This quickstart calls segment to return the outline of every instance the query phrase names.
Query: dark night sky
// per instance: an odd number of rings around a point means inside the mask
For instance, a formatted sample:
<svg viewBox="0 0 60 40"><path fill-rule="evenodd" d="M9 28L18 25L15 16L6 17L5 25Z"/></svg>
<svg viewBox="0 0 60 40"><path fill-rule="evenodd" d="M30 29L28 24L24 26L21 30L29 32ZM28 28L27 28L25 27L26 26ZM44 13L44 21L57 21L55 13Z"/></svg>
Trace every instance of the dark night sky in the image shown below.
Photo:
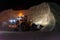
<svg viewBox="0 0 60 40"><path fill-rule="evenodd" d="M59 4L58 0L29 0L31 1L27 0L23 1L25 0L12 0L14 1L10 0L0 0L0 11L1 11L12 8L12 9L16 10L27 9L32 6L35 5L39 4L43 2L55 2Z"/></svg>

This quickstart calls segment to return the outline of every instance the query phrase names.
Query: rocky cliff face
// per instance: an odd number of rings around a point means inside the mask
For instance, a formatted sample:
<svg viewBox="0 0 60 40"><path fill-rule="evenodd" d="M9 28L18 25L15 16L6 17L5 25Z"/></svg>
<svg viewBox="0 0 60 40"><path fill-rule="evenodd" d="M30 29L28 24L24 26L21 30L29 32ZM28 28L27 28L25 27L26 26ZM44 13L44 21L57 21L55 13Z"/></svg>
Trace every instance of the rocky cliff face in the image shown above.
<svg viewBox="0 0 60 40"><path fill-rule="evenodd" d="M34 6L30 8L29 9L29 14L30 12L29 16L31 17L32 22L36 24L40 24L44 26L41 30L53 31L52 30L54 29L55 25L55 18L52 11L51 12L50 5L47 3L41 3L41 4Z"/></svg>
<svg viewBox="0 0 60 40"><path fill-rule="evenodd" d="M27 15L28 13L30 18L31 18L32 22L36 24L40 24L44 26L41 30L45 30L52 31L54 28L59 31L60 29L60 6L55 3L41 3L41 4L34 6L30 7L27 11ZM4 10L6 11L0 12L0 25L2 20L3 21L11 18L12 17L16 17L16 15L20 12L18 11L8 10Z"/></svg>

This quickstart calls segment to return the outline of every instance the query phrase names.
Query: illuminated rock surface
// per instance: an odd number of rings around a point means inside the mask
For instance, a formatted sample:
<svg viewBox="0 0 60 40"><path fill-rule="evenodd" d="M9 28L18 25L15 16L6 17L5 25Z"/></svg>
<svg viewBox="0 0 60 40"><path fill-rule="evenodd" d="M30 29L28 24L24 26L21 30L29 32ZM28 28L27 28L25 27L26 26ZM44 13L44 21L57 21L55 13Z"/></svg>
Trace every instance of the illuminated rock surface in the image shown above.
<svg viewBox="0 0 60 40"><path fill-rule="evenodd" d="M55 25L55 19L53 13L51 11L48 3L42 3L42 4L34 6L30 8L29 9L29 14L30 12L29 16L31 17L32 22L36 24L40 24L44 26L45 27L41 28L41 30L48 31L52 31L54 29Z"/></svg>

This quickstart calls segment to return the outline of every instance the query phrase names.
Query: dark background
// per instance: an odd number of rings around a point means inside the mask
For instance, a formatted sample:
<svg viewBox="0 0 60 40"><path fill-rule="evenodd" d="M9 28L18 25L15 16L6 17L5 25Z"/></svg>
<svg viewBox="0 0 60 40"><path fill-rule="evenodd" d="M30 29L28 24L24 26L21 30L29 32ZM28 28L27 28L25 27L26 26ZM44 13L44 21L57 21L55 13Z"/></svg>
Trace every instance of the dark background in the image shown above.
<svg viewBox="0 0 60 40"><path fill-rule="evenodd" d="M0 11L6 10L9 9L20 10L27 9L32 6L35 5L39 4L43 2L54 2L60 5L58 0L0 0Z"/></svg>

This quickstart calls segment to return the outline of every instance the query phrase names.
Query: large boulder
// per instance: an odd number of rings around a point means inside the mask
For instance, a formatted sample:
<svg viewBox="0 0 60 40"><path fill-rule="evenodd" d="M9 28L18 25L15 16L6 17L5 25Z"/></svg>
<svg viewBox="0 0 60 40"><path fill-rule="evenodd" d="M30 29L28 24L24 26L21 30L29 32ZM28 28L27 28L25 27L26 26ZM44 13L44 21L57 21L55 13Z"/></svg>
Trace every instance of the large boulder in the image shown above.
<svg viewBox="0 0 60 40"><path fill-rule="evenodd" d="M29 9L29 17L31 18L32 22L38 25L43 25L43 29L42 27L41 30L48 31L52 31L54 29L55 25L55 18L53 14L50 9L50 7L48 3L41 3L41 4L34 6L30 8Z"/></svg>

